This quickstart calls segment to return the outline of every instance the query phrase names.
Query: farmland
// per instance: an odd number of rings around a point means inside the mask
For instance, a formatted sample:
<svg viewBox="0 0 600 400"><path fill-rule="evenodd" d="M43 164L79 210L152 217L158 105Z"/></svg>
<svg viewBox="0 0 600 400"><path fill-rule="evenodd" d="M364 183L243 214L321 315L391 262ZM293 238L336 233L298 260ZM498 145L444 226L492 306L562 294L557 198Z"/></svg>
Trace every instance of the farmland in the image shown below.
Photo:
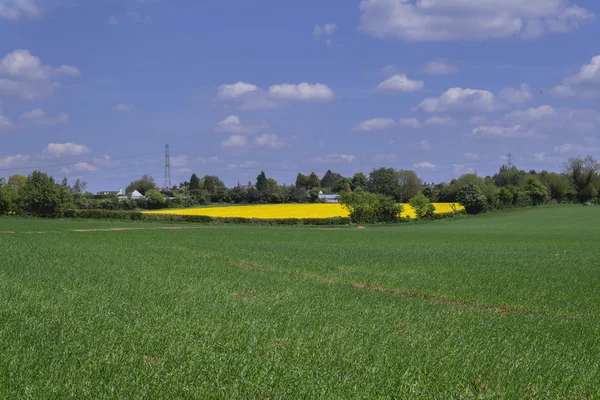
<svg viewBox="0 0 600 400"><path fill-rule="evenodd" d="M321 218L344 217L348 216L348 211L339 204L272 204L268 205L235 206L219 207L205 207L182 209L170 209L146 212L152 214L196 215L218 217L233 217L266 219L273 218L277 219L290 218ZM451 213L457 210L465 210L459 203L433 203L436 209L436 213ZM415 211L409 204L403 204L403 209L400 217L406 217L415 218Z"/></svg>
<svg viewBox="0 0 600 400"><path fill-rule="evenodd" d="M456 220L357 229L352 227L329 228L204 225L0 218L0 398L30 397L41 398L180 398L184 397L255 398L596 398L600 396L600 273L597 260L600 256L600 207L561 206L501 212Z"/></svg>

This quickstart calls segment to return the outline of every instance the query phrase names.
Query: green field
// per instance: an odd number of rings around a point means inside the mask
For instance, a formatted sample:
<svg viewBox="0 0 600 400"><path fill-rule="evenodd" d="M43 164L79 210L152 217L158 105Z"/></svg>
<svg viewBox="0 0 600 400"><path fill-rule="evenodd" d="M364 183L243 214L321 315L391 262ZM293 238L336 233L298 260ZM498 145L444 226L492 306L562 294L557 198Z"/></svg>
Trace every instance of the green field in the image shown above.
<svg viewBox="0 0 600 400"><path fill-rule="evenodd" d="M580 399L600 397L600 207L562 206L497 213L459 220L382 227L322 229L303 227L279 227L184 225L185 229L167 230L161 224L0 218L0 398L482 398L533 398Z"/></svg>

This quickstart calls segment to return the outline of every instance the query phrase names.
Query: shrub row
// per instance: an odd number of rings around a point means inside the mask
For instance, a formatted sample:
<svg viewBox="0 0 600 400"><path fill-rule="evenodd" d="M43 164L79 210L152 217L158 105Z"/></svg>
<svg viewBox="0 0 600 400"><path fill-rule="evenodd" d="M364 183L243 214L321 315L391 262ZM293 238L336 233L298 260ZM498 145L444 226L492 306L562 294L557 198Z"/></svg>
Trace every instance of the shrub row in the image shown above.
<svg viewBox="0 0 600 400"><path fill-rule="evenodd" d="M236 217L216 217L196 215L147 214L138 211L98 210L87 210L71 209L64 212L63 217L68 218L120 220L159 222L168 222L211 223L234 224L247 224L272 226L279 225L310 225L314 226L333 225L347 225L351 223L350 217L316 218L261 219ZM458 215L464 215L466 211L459 211L455 213L441 213L435 214L422 218L422 220L439 220L449 218L453 218ZM397 222L410 222L411 218L402 218Z"/></svg>
<svg viewBox="0 0 600 400"><path fill-rule="evenodd" d="M176 222L205 223L240 224L268 225L270 226L279 225L347 225L351 222L349 217L339 217L322 219L314 218L265 219L259 219L235 217L216 217L196 215L149 214L136 211L96 210L83 210L73 209L65 211L64 217L69 218L98 219L126 220L137 221Z"/></svg>

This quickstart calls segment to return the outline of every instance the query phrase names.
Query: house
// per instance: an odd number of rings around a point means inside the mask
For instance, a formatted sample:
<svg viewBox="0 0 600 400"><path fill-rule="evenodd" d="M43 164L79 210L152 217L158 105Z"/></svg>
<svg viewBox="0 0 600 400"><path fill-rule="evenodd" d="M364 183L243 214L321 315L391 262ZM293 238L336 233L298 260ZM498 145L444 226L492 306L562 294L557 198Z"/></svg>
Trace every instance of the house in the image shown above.
<svg viewBox="0 0 600 400"><path fill-rule="evenodd" d="M240 185L238 182L237 186L234 187L234 189L239 190L243 190L245 191L256 188L255 187L255 186L249 183L248 185Z"/></svg>
<svg viewBox="0 0 600 400"><path fill-rule="evenodd" d="M129 198L134 199L141 199L145 197L139 192L140 191L134 190L134 191Z"/></svg>
<svg viewBox="0 0 600 400"><path fill-rule="evenodd" d="M320 191L318 196L321 201L332 204L339 203L339 196L336 194L324 194L321 192Z"/></svg>
<svg viewBox="0 0 600 400"><path fill-rule="evenodd" d="M113 196L117 197L120 196L124 196L125 194L123 190L124 189L119 189L119 191L101 191L96 194L99 196Z"/></svg>

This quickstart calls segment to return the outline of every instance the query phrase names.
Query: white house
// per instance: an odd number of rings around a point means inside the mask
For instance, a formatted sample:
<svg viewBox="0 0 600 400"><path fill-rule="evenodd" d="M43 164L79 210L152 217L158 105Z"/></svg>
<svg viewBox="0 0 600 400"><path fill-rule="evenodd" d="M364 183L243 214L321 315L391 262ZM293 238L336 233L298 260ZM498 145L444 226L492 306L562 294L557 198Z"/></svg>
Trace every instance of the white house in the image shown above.
<svg viewBox="0 0 600 400"><path fill-rule="evenodd" d="M318 194L319 199L326 202L327 203L339 203L339 196L336 194L324 194L321 192L319 192L319 196Z"/></svg>
<svg viewBox="0 0 600 400"><path fill-rule="evenodd" d="M141 194L141 193L136 190L134 190L134 191L131 195L131 199L141 199L145 197Z"/></svg>

